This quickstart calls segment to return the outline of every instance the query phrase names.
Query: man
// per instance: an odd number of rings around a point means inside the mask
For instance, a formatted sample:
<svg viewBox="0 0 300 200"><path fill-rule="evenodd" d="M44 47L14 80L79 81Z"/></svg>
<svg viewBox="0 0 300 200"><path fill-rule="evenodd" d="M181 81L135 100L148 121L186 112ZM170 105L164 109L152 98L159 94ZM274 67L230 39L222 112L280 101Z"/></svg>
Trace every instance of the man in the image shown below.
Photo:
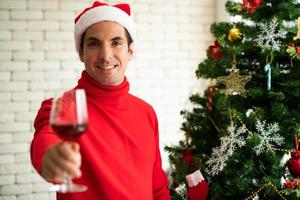
<svg viewBox="0 0 300 200"><path fill-rule="evenodd" d="M74 182L88 187L87 192L73 193L57 193L58 200L92 200L96 199L111 200L164 200L171 199L167 187L168 181L161 165L161 158L159 148L157 116L151 106L140 99L128 93L129 89L129 84L125 76L128 61L132 59L134 48L133 44L136 42L135 27L130 15L130 8L128 4L120 4L113 6L95 1L92 6L84 10L75 20L75 44L81 60L85 64L85 69L75 88L82 88L86 90L89 118L88 127L85 133L75 142L64 142L54 133L49 124L49 115L51 107L52 99L45 100L42 104L34 123L35 133L31 146L31 157L33 165L40 175L49 182L63 182L67 176L72 177Z"/></svg>

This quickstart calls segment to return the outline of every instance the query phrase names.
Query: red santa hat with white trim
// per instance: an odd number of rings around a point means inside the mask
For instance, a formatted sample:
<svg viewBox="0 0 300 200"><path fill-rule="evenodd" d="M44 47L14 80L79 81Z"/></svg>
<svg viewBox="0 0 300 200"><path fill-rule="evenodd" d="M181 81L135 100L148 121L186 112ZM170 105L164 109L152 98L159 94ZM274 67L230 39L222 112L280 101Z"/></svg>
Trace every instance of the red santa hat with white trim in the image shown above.
<svg viewBox="0 0 300 200"><path fill-rule="evenodd" d="M86 30L87 28L96 23L103 21L111 21L116 22L123 26L128 32L133 42L136 42L136 32L135 25L130 15L131 13L129 4L123 3L121 4L111 5L97 1L95 1L92 6L85 8L75 19L74 35L76 48L76 49L79 54L80 48L82 35Z"/></svg>

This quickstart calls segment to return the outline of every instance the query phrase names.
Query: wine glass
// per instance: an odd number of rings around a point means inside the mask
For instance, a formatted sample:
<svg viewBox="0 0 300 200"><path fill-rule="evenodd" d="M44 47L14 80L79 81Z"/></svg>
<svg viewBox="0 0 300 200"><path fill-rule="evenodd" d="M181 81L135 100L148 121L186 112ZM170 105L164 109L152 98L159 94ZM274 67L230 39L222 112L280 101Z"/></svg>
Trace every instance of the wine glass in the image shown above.
<svg viewBox="0 0 300 200"><path fill-rule="evenodd" d="M82 89L73 89L66 92L62 96L53 99L50 116L50 124L55 133L56 133L64 140L70 141L75 140L82 134L83 134L86 129L88 123L88 119L86 99L85 91ZM59 192L65 193L70 192L83 192L87 190L87 186L74 184L69 176L64 183L60 184L53 185L49 190Z"/></svg>

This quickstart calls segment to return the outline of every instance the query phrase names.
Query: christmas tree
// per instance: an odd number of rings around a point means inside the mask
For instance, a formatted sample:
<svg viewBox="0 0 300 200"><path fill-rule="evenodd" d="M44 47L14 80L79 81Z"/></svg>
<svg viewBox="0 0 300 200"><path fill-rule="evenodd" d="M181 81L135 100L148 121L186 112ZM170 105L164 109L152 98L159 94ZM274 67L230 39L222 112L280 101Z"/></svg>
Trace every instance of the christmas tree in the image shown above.
<svg viewBox="0 0 300 200"><path fill-rule="evenodd" d="M245 0L235 1L231 0L226 3L226 10L231 14L231 22L220 22L211 24L211 31L215 38L215 42L207 50L207 58L200 63L196 71L197 78L211 79L211 84L206 90L204 95L194 94L189 97L192 108L181 111L184 121L181 128L185 135L183 140L176 145L164 147L168 151L171 166L170 179L170 187L173 199L198 199L205 198L200 188L195 188L201 181L200 175L192 174L200 169L208 185L208 199L218 200L259 199L273 200L278 199L300 199L300 152L298 148L300 128L300 0Z"/></svg>

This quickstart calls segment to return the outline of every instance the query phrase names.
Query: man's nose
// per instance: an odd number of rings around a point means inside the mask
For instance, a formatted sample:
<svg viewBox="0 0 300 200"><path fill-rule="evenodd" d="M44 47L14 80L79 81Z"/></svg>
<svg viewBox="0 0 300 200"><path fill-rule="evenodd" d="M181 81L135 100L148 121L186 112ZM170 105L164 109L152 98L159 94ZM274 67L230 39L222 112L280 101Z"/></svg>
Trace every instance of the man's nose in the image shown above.
<svg viewBox="0 0 300 200"><path fill-rule="evenodd" d="M99 56L101 59L106 60L110 59L112 56L112 51L111 47L107 45L103 45L101 49L100 48Z"/></svg>

